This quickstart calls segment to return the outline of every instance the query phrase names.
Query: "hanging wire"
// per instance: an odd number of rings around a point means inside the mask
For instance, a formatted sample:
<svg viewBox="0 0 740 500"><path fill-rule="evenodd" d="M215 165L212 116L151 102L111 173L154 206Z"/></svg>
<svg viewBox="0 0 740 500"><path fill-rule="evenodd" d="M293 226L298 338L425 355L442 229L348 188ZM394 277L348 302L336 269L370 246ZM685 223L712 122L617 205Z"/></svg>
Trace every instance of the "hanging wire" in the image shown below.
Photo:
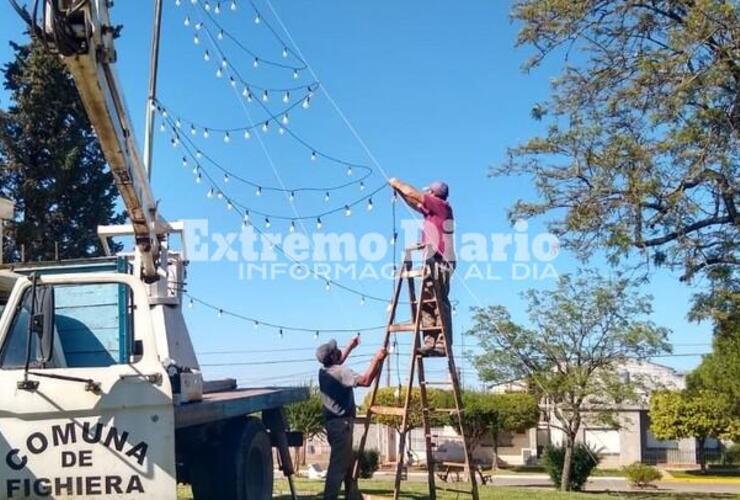
<svg viewBox="0 0 740 500"><path fill-rule="evenodd" d="M183 294L194 304L198 304L219 313L223 316L228 316L251 323L255 326L272 328L278 330L297 332L303 332L315 334L317 332L326 334L347 333L355 333L375 331L385 329L384 325L356 328L339 328L341 329L331 328L327 329L321 328L313 328L299 327L275 323L266 321L222 308L194 296L188 293Z"/></svg>
<svg viewBox="0 0 740 500"><path fill-rule="evenodd" d="M309 215L289 216L270 212L266 212L255 209L241 202L230 196L226 195L225 191L206 168L203 167L198 160L197 153L193 152L185 141L180 140L181 136L187 141L187 137L179 133L171 117L167 116L164 118L171 127L174 139L173 145L177 143L182 147L186 154L194 162L196 170L206 177L210 184L212 189L209 193L225 199L233 207L235 206L241 208L247 215L258 215L265 218L292 222L310 220L314 220L319 221L323 218L337 213L344 212L348 215L351 215L351 209L366 202L371 206L373 196L389 186L385 183L381 184L361 197L349 202L333 208ZM255 184L260 190L262 187Z"/></svg>
<svg viewBox="0 0 740 500"><path fill-rule="evenodd" d="M235 45L252 58L257 58L261 64L287 69L299 72L307 69L306 63L280 39L281 47L284 56L290 55L299 61L300 65L293 65L263 57L252 50L243 43L234 35L223 27L217 20L204 6L199 4L200 8L204 15L208 17L212 24L216 26L223 38L227 38L232 41ZM263 24L269 28L273 35L277 35L276 31L272 29L271 25L267 21L262 19L262 15L255 7L256 19L260 19L260 24Z"/></svg>

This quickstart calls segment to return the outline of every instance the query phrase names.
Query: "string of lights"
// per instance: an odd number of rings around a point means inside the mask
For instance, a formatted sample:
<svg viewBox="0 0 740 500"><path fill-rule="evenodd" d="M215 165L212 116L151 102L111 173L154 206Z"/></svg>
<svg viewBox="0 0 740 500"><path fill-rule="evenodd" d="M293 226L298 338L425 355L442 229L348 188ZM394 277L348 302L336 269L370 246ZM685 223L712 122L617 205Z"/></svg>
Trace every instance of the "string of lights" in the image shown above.
<svg viewBox="0 0 740 500"><path fill-rule="evenodd" d="M217 312L218 317L227 316L251 323L255 329L262 327L277 330L282 337L285 332L292 332L313 333L316 339L322 334L334 334L351 333L358 334L365 332L383 330L385 325L374 326L350 329L344 328L339 329L333 328L310 328L293 326L266 321L222 308L186 293L185 295L188 299L188 307L192 308L197 304Z"/></svg>
<svg viewBox="0 0 740 500"><path fill-rule="evenodd" d="M186 132L178 132L177 141L186 142L195 152L195 160L203 159L223 173L225 183L232 179L256 189L256 193L260 195L264 192L274 192L289 193L291 202L298 192L321 192L325 193L344 189L357 183L361 191L365 190L365 180L373 174L372 170L363 168L361 175L355 177L352 181L326 186L299 187L287 188L279 186L261 184L248 179L238 174L234 169L225 167L208 154L198 147L192 137L194 135L192 126L189 136ZM167 131L167 125L180 130L189 123L178 118L168 120L171 116L171 112L159 103L156 108L162 119L160 130ZM353 176L354 171L348 166L347 177ZM226 143L230 141L228 131L224 138ZM184 158L183 164L187 167L187 160ZM210 129L204 129L205 133Z"/></svg>
<svg viewBox="0 0 740 500"><path fill-rule="evenodd" d="M284 117L275 114L266 104L270 98L268 93L263 93L260 99L252 99L247 102L256 102L270 118L263 121L262 128L263 132L269 131L269 123L273 122L282 133L291 137L309 151L311 160L323 159L346 168L361 168L373 170L371 166L340 158L317 148L294 131L284 123ZM221 67L229 71L229 82L234 88L239 82L243 87L242 95L246 94L245 99L250 97L249 85L243 77L236 66L227 57L208 27L203 26L212 47L221 59ZM314 95L307 95L300 104L305 110L310 107ZM219 77L218 70L215 76Z"/></svg>
<svg viewBox="0 0 740 500"><path fill-rule="evenodd" d="M322 226L325 218L336 213L344 212L347 217L352 216L352 209L363 203L367 203L367 211L374 210L373 196L387 188L387 184L383 183L358 199L333 208L309 215L301 215L291 216L262 211L253 208L227 195L217 182L214 177L198 160L198 153L191 150L188 144L188 139L183 140L171 118L164 118L170 126L173 134L171 142L174 147L181 146L187 155L195 165L193 171L196 175L195 179L196 183L201 183L203 176L211 184L206 196L212 198L226 199L227 203L227 208L232 209L236 206L243 210L247 218L252 215L264 216L266 227L271 227L271 220L281 220L290 222L289 231L295 232L295 222L305 220L315 220L319 230ZM260 196L262 188L257 185L256 196ZM325 201L329 201L329 193L328 190L325 194ZM228 184L229 175L225 173L224 180ZM186 167L188 162L184 162Z"/></svg>
<svg viewBox="0 0 740 500"><path fill-rule="evenodd" d="M209 4L206 0L203 4L198 3L201 10L211 22L218 30L219 36L219 40L228 39L244 52L255 60L258 64L262 64L292 70L295 79L299 78L299 72L307 69L307 64L278 37L278 40L282 47L282 59L287 60L292 57L299 61L299 65L294 65L284 62L276 61L268 58L262 57L241 42L239 38L224 28L218 21L214 15L219 15L220 9L213 9L209 8ZM273 35L277 36L276 31L272 29L271 25L265 20L255 7L254 24L266 26Z"/></svg>

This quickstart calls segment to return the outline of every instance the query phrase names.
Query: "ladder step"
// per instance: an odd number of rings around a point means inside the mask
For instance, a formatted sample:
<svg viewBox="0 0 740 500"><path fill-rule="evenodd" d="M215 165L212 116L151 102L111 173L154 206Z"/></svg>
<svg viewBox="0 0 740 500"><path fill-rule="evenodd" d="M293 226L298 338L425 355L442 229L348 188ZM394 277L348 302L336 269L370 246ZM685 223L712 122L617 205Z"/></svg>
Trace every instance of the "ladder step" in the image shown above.
<svg viewBox="0 0 740 500"><path fill-rule="evenodd" d="M448 440L454 440L465 441L464 437L460 435L453 435L451 436L449 435L429 434L425 436L431 438L429 439Z"/></svg>
<svg viewBox="0 0 740 500"><path fill-rule="evenodd" d="M402 278L420 278L426 276L426 274L425 269L411 269L413 270L400 271L399 273L399 277Z"/></svg>
<svg viewBox="0 0 740 500"><path fill-rule="evenodd" d="M452 381L423 381L422 383L426 385L435 386L447 386L452 385Z"/></svg>
<svg viewBox="0 0 740 500"><path fill-rule="evenodd" d="M397 407L381 406L374 406L369 407L371 413L379 415L398 416L404 416L405 412L404 408Z"/></svg>
<svg viewBox="0 0 740 500"><path fill-rule="evenodd" d="M430 411L432 411L440 413L447 413L452 414L459 413L463 413L464 409L463 410L459 410L452 408L431 408Z"/></svg>
<svg viewBox="0 0 740 500"><path fill-rule="evenodd" d="M412 332L416 331L416 325L413 323L397 323L389 325L388 330L390 332ZM420 331L442 331L442 326L434 325L436 326L426 326L420 325L419 328Z"/></svg>

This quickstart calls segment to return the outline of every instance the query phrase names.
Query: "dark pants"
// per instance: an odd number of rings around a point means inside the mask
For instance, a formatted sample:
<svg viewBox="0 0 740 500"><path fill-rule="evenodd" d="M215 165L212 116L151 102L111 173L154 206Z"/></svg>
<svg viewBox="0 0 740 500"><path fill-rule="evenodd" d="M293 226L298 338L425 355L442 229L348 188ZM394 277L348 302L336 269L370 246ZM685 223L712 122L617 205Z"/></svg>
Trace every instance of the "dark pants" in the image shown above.
<svg viewBox="0 0 740 500"><path fill-rule="evenodd" d="M353 436L354 418L336 418L327 421L325 425L328 442L330 446L330 459L325 481L324 500L334 500L338 498L342 482L344 482L346 498L359 498L358 493L352 479L353 451Z"/></svg>
<svg viewBox="0 0 740 500"><path fill-rule="evenodd" d="M439 325L443 319L446 326L446 341L447 345L452 345L452 324L451 305L449 299L450 283L455 264L447 262L438 255L427 260L426 265L430 267L430 271L424 279L422 284L423 290L423 295L427 297L433 297L434 286L436 281L437 285L439 308L442 318L438 318L437 309L434 303L424 303L421 307L422 319L421 317L422 327ZM435 341L437 344L441 344L441 333L437 331L432 330L430 331L425 331L425 342Z"/></svg>

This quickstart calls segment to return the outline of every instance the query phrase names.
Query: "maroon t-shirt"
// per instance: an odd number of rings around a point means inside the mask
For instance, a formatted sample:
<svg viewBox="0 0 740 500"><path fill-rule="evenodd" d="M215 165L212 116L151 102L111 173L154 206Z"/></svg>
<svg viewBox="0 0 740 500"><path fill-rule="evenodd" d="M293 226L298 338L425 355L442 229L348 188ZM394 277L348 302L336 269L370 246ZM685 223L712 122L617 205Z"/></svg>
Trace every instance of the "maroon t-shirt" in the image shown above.
<svg viewBox="0 0 740 500"><path fill-rule="evenodd" d="M448 262L455 262L455 257L453 237L454 229L454 220L452 208L448 202L431 194L424 194L423 201L419 208L424 216L424 222L422 232L422 244L430 244L437 252L441 256Z"/></svg>

